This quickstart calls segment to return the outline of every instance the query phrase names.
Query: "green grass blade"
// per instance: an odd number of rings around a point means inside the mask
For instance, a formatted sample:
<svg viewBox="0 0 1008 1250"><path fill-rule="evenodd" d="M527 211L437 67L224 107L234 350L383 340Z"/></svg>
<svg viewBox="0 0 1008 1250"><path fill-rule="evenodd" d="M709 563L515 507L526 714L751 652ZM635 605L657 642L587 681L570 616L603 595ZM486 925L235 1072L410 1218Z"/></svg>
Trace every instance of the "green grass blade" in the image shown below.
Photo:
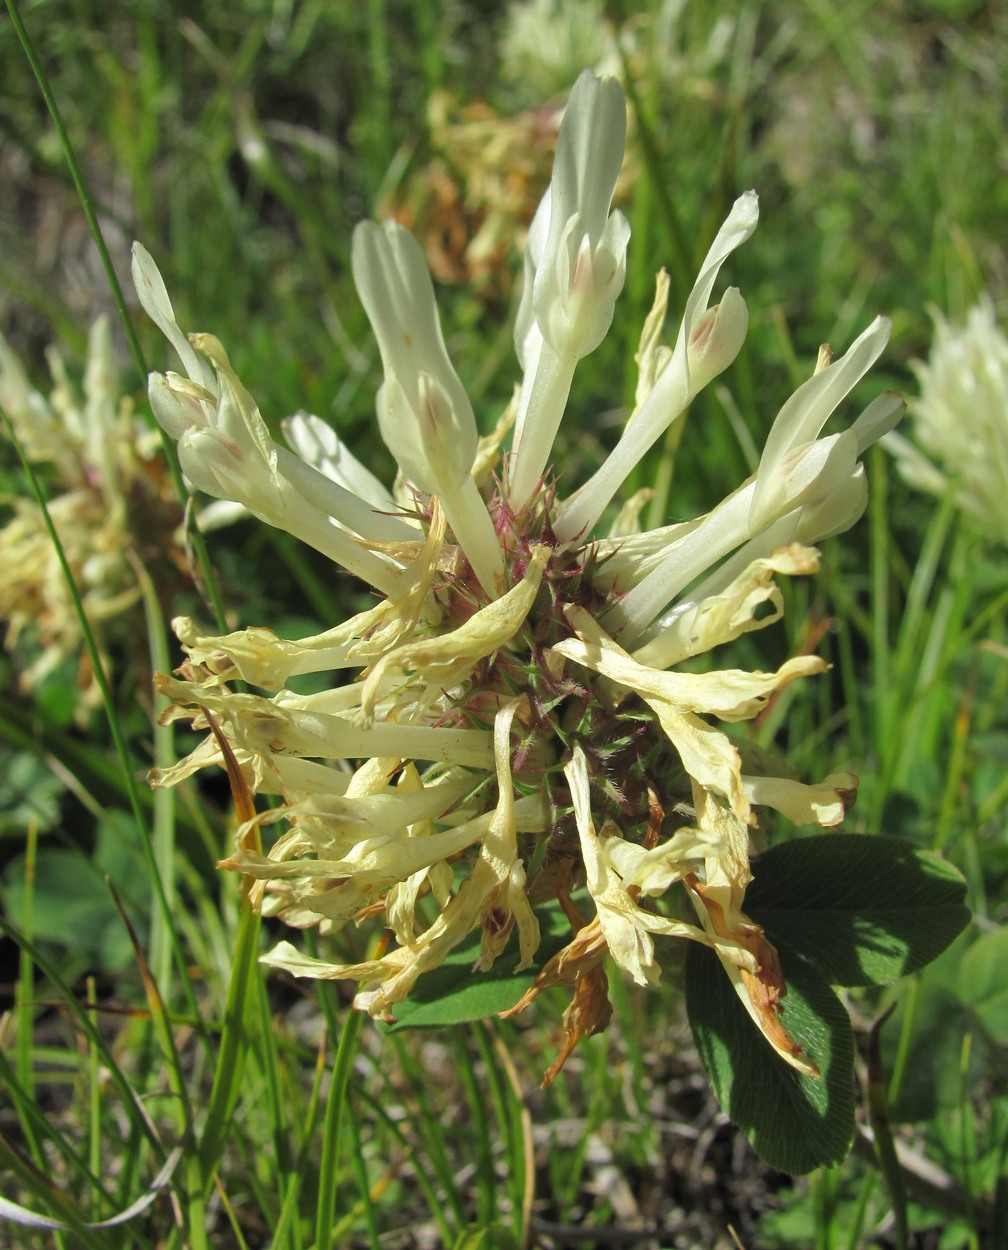
<svg viewBox="0 0 1008 1250"><path fill-rule="evenodd" d="M34 964L28 951L23 946L19 952L19 974L15 992L16 1028L16 1068L18 1081L30 1098L34 1096L34 1066L32 1061L35 1015L35 995ZM25 888L22 915L23 932L30 942L34 937L34 905L38 836L37 824L32 820L27 831L24 871Z"/></svg>
<svg viewBox="0 0 1008 1250"><path fill-rule="evenodd" d="M897 1250L907 1250L909 1233L907 1209L907 1195L903 1172L897 1154L889 1116L886 1086L881 1057L880 1034L890 1009L872 1028L869 1039L867 1087L869 1117L874 1134L875 1149L888 1192L895 1225L894 1233Z"/></svg>
<svg viewBox="0 0 1008 1250"><path fill-rule="evenodd" d="M99 649L60 539L50 514L44 489L24 451L5 412L0 411L0 416L18 456L41 514L75 610L82 636L100 693L110 732L123 775L123 781L141 847L151 878L158 904L167 920L167 931L172 937L173 952L192 1015L198 1018L198 1011L186 973L186 962L170 920L170 909L155 857L135 779L136 763L131 756Z"/></svg>
<svg viewBox="0 0 1008 1250"><path fill-rule="evenodd" d="M399 1122L393 1119L380 1099L370 1094L366 1090L361 1092L361 1099L377 1122L381 1123L396 1141L409 1159L414 1175L436 1225L443 1245L450 1246L456 1241L446 1217L446 1202L438 1192L427 1168L428 1154L424 1149L414 1150ZM449 1201L458 1202L457 1185L448 1190Z"/></svg>
<svg viewBox="0 0 1008 1250"><path fill-rule="evenodd" d="M319 1047L306 1111L302 1119L298 1156L287 1183L278 1220L273 1230L273 1246L278 1250L288 1246L292 1250L301 1250L303 1243L301 1232L301 1221L297 1218L298 1202L302 1192L302 1182L309 1172L315 1132L318 1122L327 1046L325 1042Z"/></svg>
<svg viewBox="0 0 1008 1250"><path fill-rule="evenodd" d="M260 918L243 897L238 925L234 956L224 1015L224 1022L204 1127L198 1148L204 1187L207 1193L227 1140L231 1118L240 1094L247 1050L255 1029L254 1019L255 1011L254 979L259 976L257 960L259 942Z"/></svg>
<svg viewBox="0 0 1008 1250"><path fill-rule="evenodd" d="M353 1061L364 1018L363 1012L350 1011L345 1015L334 1060L325 1114L315 1235L315 1250L330 1250L335 1245L336 1201L342 1128L345 1114L351 1115L347 1094Z"/></svg>
<svg viewBox="0 0 1008 1250"><path fill-rule="evenodd" d="M421 1136L421 1147L444 1193L456 1228L461 1228L465 1222L461 1199L454 1181L454 1172L447 1154L438 1116L432 1108L427 1093L427 1083L423 1072L416 1058L398 1035L392 1034L389 1038L396 1051L396 1056L417 1102L416 1122Z"/></svg>
<svg viewBox="0 0 1008 1250"><path fill-rule="evenodd" d="M89 1043L87 1050L87 1084L89 1100L88 1139L88 1164L92 1174L99 1175L101 1167L102 1103L100 1087L101 1080L99 1055L95 1047ZM86 999L93 1026L97 1031L98 1023L96 986L94 978L89 976L86 983Z"/></svg>
<svg viewBox="0 0 1008 1250"><path fill-rule="evenodd" d="M39 1108L34 1087L29 1090L23 1087L0 1049L0 1083L16 1116L31 1161L35 1168L44 1173L52 1168L53 1156L45 1151L45 1142L62 1158L73 1173L84 1180L94 1192L98 1200L111 1202L96 1173L72 1146L65 1136L52 1126ZM27 1169L20 1173L29 1190L41 1205L49 1206L47 1191L39 1192L40 1187L32 1183L34 1173ZM53 1232L54 1244L61 1250L66 1243L62 1232ZM4 1142L0 1134L0 1148Z"/></svg>
<svg viewBox="0 0 1008 1250"><path fill-rule="evenodd" d="M74 1203L49 1177L43 1168L37 1168L0 1135L0 1167L18 1177L23 1187L51 1212L53 1218L65 1224L74 1237L74 1250L111 1250L107 1234L87 1229L83 1215ZM58 1246L68 1245L61 1230L53 1230L54 1244Z"/></svg>
<svg viewBox="0 0 1008 1250"><path fill-rule="evenodd" d="M357 1115L352 1113L347 1116L347 1122L350 1138L350 1151L360 1196L360 1204L364 1219L370 1250L379 1250L380 1242L375 1210L367 1175L367 1167L362 1148L361 1127Z"/></svg>
<svg viewBox="0 0 1008 1250"><path fill-rule="evenodd" d="M464 1087L471 1114L471 1130L476 1172L476 1210L477 1222L484 1227L492 1227L496 1220L497 1210L496 1178L494 1171L492 1152L492 1136L484 1098L473 1062L461 1030L455 1027L452 1031L455 1052L457 1059L456 1070Z"/></svg>
<svg viewBox="0 0 1008 1250"><path fill-rule="evenodd" d="M165 900L164 908L158 906L157 887L152 886L151 925L149 959L152 975L162 997L171 1001L172 948L181 946L174 919L177 902L177 888L175 878L175 790L162 786L153 793L153 854ZM141 590L149 643L152 672L168 672L171 666L163 617L155 588L143 566L137 560L135 568ZM153 727L154 763L158 769L168 768L176 761L173 724L161 724L155 715ZM154 696L165 704L164 696Z"/></svg>
<svg viewBox="0 0 1008 1250"><path fill-rule="evenodd" d="M131 1123L139 1128L143 1136L155 1149L163 1163L164 1151L135 1093L106 1041L91 1020L89 1011L84 1007L50 961L35 943L29 941L12 925L0 915L0 930L25 951L52 986L66 1006L68 1012L88 1042L95 1046L112 1082L120 1092Z"/></svg>
<svg viewBox="0 0 1008 1250"><path fill-rule="evenodd" d="M17 0L5 0L17 36L34 75L50 116L100 260L123 329L142 384L146 385L148 371L145 359L131 318L85 181L57 102L48 82L48 77L36 54L20 15ZM218 627L222 632L227 628L217 582L202 535L195 523L187 523L188 538L196 555L203 583L217 619ZM179 498L185 502L189 497L183 481L174 445L165 432L157 428Z"/></svg>

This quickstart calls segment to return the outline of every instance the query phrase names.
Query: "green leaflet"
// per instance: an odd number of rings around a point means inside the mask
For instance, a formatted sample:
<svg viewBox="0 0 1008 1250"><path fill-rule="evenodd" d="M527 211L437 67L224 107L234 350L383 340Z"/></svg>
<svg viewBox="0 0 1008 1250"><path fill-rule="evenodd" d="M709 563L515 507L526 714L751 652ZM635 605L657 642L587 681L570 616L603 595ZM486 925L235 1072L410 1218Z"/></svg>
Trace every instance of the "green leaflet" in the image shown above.
<svg viewBox="0 0 1008 1250"><path fill-rule="evenodd" d="M746 893L745 910L780 950L792 950L814 963L831 984L847 986L882 985L925 966L944 950L968 922L970 913L965 904L965 882L954 866L902 839L878 835L826 834L781 843L757 858L753 866L754 879Z"/></svg>
<svg viewBox="0 0 1008 1250"><path fill-rule="evenodd" d="M964 881L951 865L901 839L880 836L829 834L784 843L759 857L745 903L747 914L764 929L779 952L787 990L782 1009L782 1024L822 1070L818 1081L798 1074L780 1059L756 1029L712 953L696 946L688 950L686 966L687 1009L698 1049L718 1099L768 1164L796 1174L839 1162L847 1154L853 1133L853 1040L847 1013L829 986L881 984L924 966L944 950L969 920Z"/></svg>
<svg viewBox="0 0 1008 1250"><path fill-rule="evenodd" d="M846 1010L816 969L799 958L781 956L788 989L781 1018L790 1035L819 1066L820 1079L802 1076L779 1057L755 1027L713 952L697 944L691 944L686 959L686 1004L696 1044L715 1093L725 1112L743 1130L764 1161L786 1173L798 1174L841 1161L848 1153L854 1130L853 1036Z"/></svg>
<svg viewBox="0 0 1008 1250"><path fill-rule="evenodd" d="M961 1107L966 1090L975 1098L985 1099L985 1083L999 1063L999 1052L1008 1042L1008 990L1004 970L1008 956L1008 930L1001 928L982 932L974 925L917 979L912 993L891 991L884 1002L895 1000L897 1010L883 1035L883 1050L888 1066L899 1066L900 1076L892 1117L905 1122L939 1121L943 1114ZM905 1056L898 1056L898 1042L908 1029ZM958 1117L945 1119L958 1130Z"/></svg>
<svg viewBox="0 0 1008 1250"><path fill-rule="evenodd" d="M473 937L448 955L442 965L419 978L406 1001L396 1005L396 1022L382 1027L387 1033L412 1028L444 1026L491 1017L513 1006L529 987L544 964L571 939L570 925L558 908L537 909L542 940L533 966L516 973L515 966L519 959L516 941L512 941L487 973L473 970L480 954L481 933L477 932Z"/></svg>
<svg viewBox="0 0 1008 1250"><path fill-rule="evenodd" d="M783 1062L757 1031L712 951L691 943L686 957L686 1003L698 1050L719 1101L766 1161L785 1172L800 1173L841 1161L849 1149L854 1129L854 1046L849 1018L830 985L867 985L891 981L932 961L968 922L964 883L957 871L936 856L900 839L878 836L831 834L789 841L759 856L746 900L747 914L764 928L780 954L788 990L781 1013L785 1028L821 1069L818 1081L802 1076ZM481 942L477 934L435 970L420 978L389 1030L447 1025L488 1017L512 1006L534 980L537 968L516 972L517 952L511 946L488 973L473 972ZM539 912L543 938L537 961L539 967L568 940L567 924L557 910Z"/></svg>
<svg viewBox="0 0 1008 1250"><path fill-rule="evenodd" d="M1001 928L981 934L963 957L959 987L960 999L979 1026L983 1036L994 1045L1001 1046L1008 1044L1008 985L1004 971L1008 965L1008 929Z"/></svg>

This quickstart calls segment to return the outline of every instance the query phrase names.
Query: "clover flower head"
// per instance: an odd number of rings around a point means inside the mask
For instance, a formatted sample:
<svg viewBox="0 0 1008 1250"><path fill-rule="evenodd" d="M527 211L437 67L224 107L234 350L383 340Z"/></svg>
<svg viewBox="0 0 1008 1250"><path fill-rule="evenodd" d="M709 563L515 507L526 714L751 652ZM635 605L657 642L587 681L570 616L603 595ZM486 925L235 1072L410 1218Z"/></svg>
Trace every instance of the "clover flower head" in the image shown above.
<svg viewBox="0 0 1008 1250"><path fill-rule="evenodd" d="M599 0L529 0L508 5L500 40L500 71L509 88L507 110L486 99L461 102L442 89L430 93L425 124L431 158L390 189L379 206L380 216L393 217L417 235L435 279L447 283L468 283L471 293L493 304L510 291L513 256L520 254L555 151L557 132L570 86L584 65L621 80L626 73L705 108L716 94L713 72L729 59L738 22L732 16L717 16L702 47L696 44L695 31L684 37L683 0L664 0L646 13L631 13L618 28L606 18ZM615 199L625 203L644 168L629 117L628 150L620 171ZM651 54L657 45L663 49L659 65Z"/></svg>
<svg viewBox="0 0 1008 1250"><path fill-rule="evenodd" d="M519 258L553 158L563 108L539 103L516 113L501 113L485 100L462 103L443 90L433 91L426 110L431 159L389 190L379 207L382 216L393 217L419 237L433 276L440 282L464 284L491 305L512 289L512 258ZM624 171L621 190L627 191Z"/></svg>
<svg viewBox="0 0 1008 1250"><path fill-rule="evenodd" d="M986 295L970 310L965 325L954 325L936 312L934 341L927 361L915 367L920 393L907 404L912 424L907 437L894 432L886 436L885 445L895 456L899 472L911 486L941 498L951 494L957 504L984 536L1008 545L1008 338L998 323L993 303Z"/></svg>
<svg viewBox="0 0 1008 1250"><path fill-rule="evenodd" d="M564 91L584 66L592 66L600 73L615 74L621 65L615 30L605 17L600 0L522 0L508 6L501 38L501 62L503 73L518 85L545 98Z"/></svg>
<svg viewBox="0 0 1008 1250"><path fill-rule="evenodd" d="M140 419L121 387L107 319L102 317L91 326L83 384L77 386L55 348L48 353L53 385L48 396L34 387L16 355L0 335L0 404L27 459L50 480L49 511L101 650L112 635L128 632L129 609L137 603L140 593L131 554L159 558L172 547L171 532L178 520L171 483L155 454L157 439ZM35 500L20 496L11 500L13 514L0 531L0 617L7 622L5 645L12 651L34 634L24 647L27 658L20 678L26 689L35 687L58 665L81 652L80 628L69 588ZM81 658L79 716L86 717L100 701L100 691L85 657ZM152 544L150 551L139 552L132 523L143 515L142 529Z"/></svg>
<svg viewBox="0 0 1008 1250"><path fill-rule="evenodd" d="M188 757L153 779L169 785L233 754L253 788L280 801L244 824L225 866L253 877L252 900L295 927L317 926L323 933L380 914L390 935L388 948L357 964L310 958L284 940L265 959L298 975L359 981L356 1005L387 1019L421 976L476 931L486 969L515 934L521 966L533 964L540 942L537 906L553 899L572 923L571 941L542 967L519 1009L550 984L573 987L564 1054L608 1020L604 956L642 985L660 978L655 937L683 938L712 947L757 1026L784 1059L805 1072L813 1068L781 1022L783 983L773 947L744 913L751 832L764 806L797 823L838 824L857 781L842 773L810 785L765 773L719 725L751 719L788 683L826 668L813 656L792 657L773 672L682 671L681 664L781 618L779 577L815 572L815 540L853 524L866 504L860 455L899 418L899 400L882 395L849 428L822 438L823 425L884 349L890 326L878 318L838 361L821 363L775 418L756 474L703 517L640 533L640 497L627 502L609 533L600 524L634 468L707 383L731 364L746 334L746 303L734 288L710 304L721 265L757 226L755 193L738 198L703 262L671 350L659 344L669 290L663 278L642 337L637 403L616 446L595 474L572 493L551 459L575 367L605 336L622 286L629 226L610 204L622 154L626 107L618 84L586 72L575 85L560 132L554 174L531 233L515 342L524 373L516 400L484 439L446 349L421 249L397 224L358 225L352 245L353 276L377 339L385 376L377 398L378 427L411 491L387 492L319 419L302 413L284 426L294 452L278 447L215 338L181 335L153 261L138 246L134 266L141 298L178 349L189 378L152 376L154 412L179 442L183 464L203 490L237 500L373 585L382 597L369 609L314 636L286 641L261 628L208 637L188 618L174 623L188 658L177 676L159 679L176 716L213 731ZM293 675L336 670L358 678L306 696L288 687ZM254 827L279 822L284 828L266 854L250 844ZM511 423L514 441L497 477L490 472Z"/></svg>
<svg viewBox="0 0 1008 1250"><path fill-rule="evenodd" d="M715 69L729 58L739 19L723 14L715 17L704 44L698 44L694 28L686 38L685 0L661 0L643 10L631 11L619 25L608 19L602 0L520 0L508 5L501 35L501 72L516 91L541 99L564 93L584 66L591 66L597 74L619 77L628 71L636 75L647 70L650 78L690 96L705 98L715 89L709 78ZM656 60L649 50L660 46L663 54Z"/></svg>

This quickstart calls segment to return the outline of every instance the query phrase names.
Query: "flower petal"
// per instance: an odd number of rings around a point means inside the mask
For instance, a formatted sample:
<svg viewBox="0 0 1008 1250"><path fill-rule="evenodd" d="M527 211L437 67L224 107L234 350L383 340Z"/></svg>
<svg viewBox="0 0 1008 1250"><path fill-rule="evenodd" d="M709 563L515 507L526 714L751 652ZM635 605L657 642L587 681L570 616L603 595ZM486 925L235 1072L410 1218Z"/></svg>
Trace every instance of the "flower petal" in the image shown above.
<svg viewBox="0 0 1008 1250"><path fill-rule="evenodd" d="M752 234L758 221L758 199L752 190L737 199L710 248L687 303L671 359L613 451L593 477L559 508L553 530L560 539L568 542L581 533L589 532L631 471L669 426L682 415L696 391L690 377L689 347L695 324L706 310L717 275L726 258ZM723 368L740 346L739 331L744 335L744 304L739 296L721 326L724 343L710 356L711 368L717 359ZM705 383L712 374L704 367L696 381Z"/></svg>
<svg viewBox="0 0 1008 1250"><path fill-rule="evenodd" d="M818 552L796 543L788 547L777 549L771 556L753 561L722 591L700 589L695 597L680 605L657 625L653 639L632 654L637 663L653 668L666 669L732 640L744 633L763 628L779 620L783 613L781 592L774 579L778 573L790 576L806 575L816 572L819 566Z"/></svg>

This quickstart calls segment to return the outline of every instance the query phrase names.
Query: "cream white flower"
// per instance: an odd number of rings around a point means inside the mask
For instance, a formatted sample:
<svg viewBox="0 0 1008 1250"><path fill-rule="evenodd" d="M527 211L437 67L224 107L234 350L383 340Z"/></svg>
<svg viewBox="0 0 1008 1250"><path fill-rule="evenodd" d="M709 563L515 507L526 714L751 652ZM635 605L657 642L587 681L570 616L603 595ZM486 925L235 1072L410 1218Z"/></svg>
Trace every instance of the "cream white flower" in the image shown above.
<svg viewBox="0 0 1008 1250"><path fill-rule="evenodd" d="M366 221L353 234L352 273L379 345L386 376L377 398L378 424L385 442L396 449L396 458L406 479L422 492L437 496L457 539L485 591L492 596L503 590L503 560L493 525L471 475L479 443L475 419L470 402L450 362L441 333L432 284L420 247L406 230L391 221L380 226Z"/></svg>
<svg viewBox="0 0 1008 1250"><path fill-rule="evenodd" d="M516 343L524 371L517 403L483 442L439 329L432 288L416 246L399 226L363 224L355 233L352 268L383 357L378 427L414 494L403 509L317 418L301 416L286 427L296 454L277 448L215 339L201 334L182 340L152 260L136 250L146 304L179 351L189 378L153 375L150 393L160 420L179 440L190 480L306 540L382 593L375 606L310 638L285 641L260 628L212 638L187 619L174 625L189 658L177 677L159 679L176 715L222 732L252 786L281 800L246 824L227 866L255 878L251 898L295 927L315 925L324 933L380 913L396 944L361 964L310 958L283 941L266 959L296 975L359 980L358 1007L388 1017L418 979L475 930L481 934L481 966L489 967L515 931L521 964L534 961L540 934L533 905L553 898L572 922L572 940L542 969L521 1007L547 985L573 985L566 1052L609 1018L601 963L606 953L638 983L660 976L655 937L682 937L713 947L751 1016L783 1058L805 1072L813 1070L777 1017L784 988L774 950L744 912L751 830L764 806L800 823L837 824L857 785L847 773L809 785L747 765L745 744L719 726L753 718L787 683L823 671L821 660L796 656L769 673L712 667L698 674L673 667L780 619L783 600L774 578L815 572L814 541L854 523L865 504L861 455L899 416L899 401L884 395L842 432L821 437L823 425L884 348L889 323L876 320L835 365L822 353L819 368L777 414L756 474L706 516L640 534L641 493L624 504L608 536L591 536L631 471L703 386L731 364L746 332L747 306L733 287L710 303L721 266L757 226L756 194L740 196L707 253L671 350L659 343L668 283L662 283L642 336L637 404L611 456L580 490L550 467L552 449L577 361L597 345L613 318L630 229L611 205L625 128L623 95L615 83L586 74L576 85L561 128L555 173L533 228ZM191 755L153 780L168 785L225 758L212 734ZM291 675L350 669L360 678L308 696L286 688ZM267 853L250 849L249 830L280 821L287 827ZM514 416L514 447L497 480L487 470ZM683 913L669 910L670 892L682 895ZM233 692L233 678L258 689Z"/></svg>
<svg viewBox="0 0 1008 1250"><path fill-rule="evenodd" d="M577 362L596 348L608 331L624 279L629 227L621 212L610 210L625 144L626 116L623 94L616 80L582 75L573 90L558 140L553 177L530 228L525 252L525 286L516 321L515 340L519 361L525 369L509 471L511 505L518 511L528 502L545 469L563 413Z"/></svg>
<svg viewBox="0 0 1008 1250"><path fill-rule="evenodd" d="M705 97L714 89L709 76L730 57L738 19L723 14L714 19L704 45L698 44L696 24L688 21L686 0L659 0L654 4L629 9L627 20L617 27L607 17L601 0L517 0L507 6L500 42L502 72L515 89L542 99L564 91L584 66L591 66L597 73L620 77L626 69L642 81L656 81L675 90L676 98ZM654 48L661 48L661 57L654 57Z"/></svg>
<svg viewBox="0 0 1008 1250"><path fill-rule="evenodd" d="M936 313L935 335L928 361L916 367L920 395L909 403L912 439L895 433L887 435L884 446L895 455L900 473L910 485L940 498L951 495L984 536L1008 544L1008 335L999 327L992 302L987 296L969 311L965 326L956 326Z"/></svg>
<svg viewBox="0 0 1008 1250"><path fill-rule="evenodd" d="M165 562L181 564L183 559L173 534L180 518L172 482L156 452L158 440L123 394L107 319L99 318L91 328L83 384L76 385L57 351L48 352L54 387L47 396L33 386L15 354L0 335L0 403L27 458L47 484L49 510L101 654L115 638L145 655L142 621L129 611L139 603L138 561L148 565L162 583L169 577ZM14 512L0 531L0 618L6 622L6 645L24 661L21 684L32 689L63 662L80 656L78 718L86 718L100 702L100 691L83 646L79 624L69 588L35 499L19 497L7 500Z"/></svg>

